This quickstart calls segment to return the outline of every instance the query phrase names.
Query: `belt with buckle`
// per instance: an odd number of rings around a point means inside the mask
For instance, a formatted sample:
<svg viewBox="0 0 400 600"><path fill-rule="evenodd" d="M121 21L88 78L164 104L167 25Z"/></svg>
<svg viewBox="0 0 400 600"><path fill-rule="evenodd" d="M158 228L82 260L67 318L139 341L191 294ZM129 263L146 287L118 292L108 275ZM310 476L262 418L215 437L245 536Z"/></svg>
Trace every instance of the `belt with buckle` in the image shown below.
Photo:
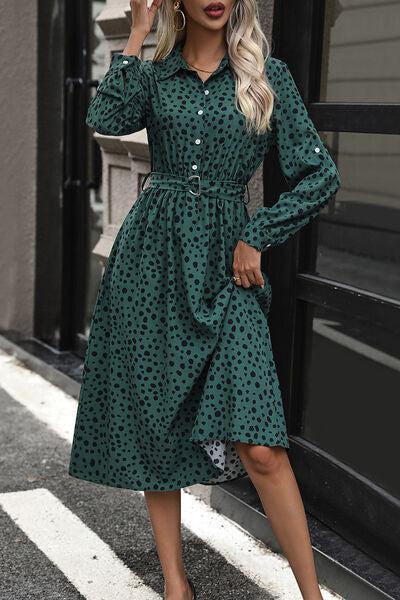
<svg viewBox="0 0 400 600"><path fill-rule="evenodd" d="M222 197L233 200L238 199L248 205L250 198L248 185L232 180L221 180L204 178L199 175L191 175L187 177L170 173L154 171L149 171L142 180L141 188L143 192L145 181L150 175L150 184L147 188L155 187L177 191L183 191L188 192L195 196L201 196L202 193L213 196ZM245 202L245 196L247 188L248 200Z"/></svg>

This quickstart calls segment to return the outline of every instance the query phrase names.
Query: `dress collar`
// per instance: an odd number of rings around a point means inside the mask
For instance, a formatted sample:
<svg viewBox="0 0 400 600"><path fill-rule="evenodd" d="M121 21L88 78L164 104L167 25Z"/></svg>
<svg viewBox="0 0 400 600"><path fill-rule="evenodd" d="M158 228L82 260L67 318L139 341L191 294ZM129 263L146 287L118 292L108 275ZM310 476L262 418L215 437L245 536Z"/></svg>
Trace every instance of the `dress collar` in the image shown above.
<svg viewBox="0 0 400 600"><path fill-rule="evenodd" d="M157 77L159 79L164 79L171 76L180 69L194 71L187 63L182 54L183 40L181 40L176 43L168 55L161 60L153 61L153 65L156 71ZM217 73L224 69L229 63L228 51L227 50L213 74Z"/></svg>

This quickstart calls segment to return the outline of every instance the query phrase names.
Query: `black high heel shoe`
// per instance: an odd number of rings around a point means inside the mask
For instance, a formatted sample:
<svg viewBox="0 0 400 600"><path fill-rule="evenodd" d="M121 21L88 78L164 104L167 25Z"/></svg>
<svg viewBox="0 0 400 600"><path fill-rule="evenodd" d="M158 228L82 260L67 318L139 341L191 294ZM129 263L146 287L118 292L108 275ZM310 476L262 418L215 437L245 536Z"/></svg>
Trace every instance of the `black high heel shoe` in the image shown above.
<svg viewBox="0 0 400 600"><path fill-rule="evenodd" d="M192 581L189 577L187 577L189 584L192 590L193 596L192 600L197 600L197 596L196 591L194 585Z"/></svg>

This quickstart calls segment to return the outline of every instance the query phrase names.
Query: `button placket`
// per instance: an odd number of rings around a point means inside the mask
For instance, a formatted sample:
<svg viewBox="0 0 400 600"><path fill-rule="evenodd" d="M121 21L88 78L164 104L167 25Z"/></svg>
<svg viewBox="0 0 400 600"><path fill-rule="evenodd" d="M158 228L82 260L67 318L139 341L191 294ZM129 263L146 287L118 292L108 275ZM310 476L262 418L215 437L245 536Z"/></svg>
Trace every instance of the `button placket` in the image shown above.
<svg viewBox="0 0 400 600"><path fill-rule="evenodd" d="M199 146L199 151L195 152L191 167L192 172L198 173L199 168L201 168L203 159L203 152L202 145L203 147L204 129L204 121L203 117L204 113L204 108L199 108L196 113L201 117L198 128L198 134L194 141L195 146ZM204 82L200 80L200 84L203 96L209 96L210 91Z"/></svg>

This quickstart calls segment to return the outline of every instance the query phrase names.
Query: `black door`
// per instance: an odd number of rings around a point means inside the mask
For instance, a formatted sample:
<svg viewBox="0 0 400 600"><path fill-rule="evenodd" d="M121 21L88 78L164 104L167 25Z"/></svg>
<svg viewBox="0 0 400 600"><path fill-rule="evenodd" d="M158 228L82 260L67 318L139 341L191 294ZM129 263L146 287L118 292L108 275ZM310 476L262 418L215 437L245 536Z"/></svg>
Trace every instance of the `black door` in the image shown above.
<svg viewBox="0 0 400 600"><path fill-rule="evenodd" d="M90 0L69 2L66 6L66 59L64 153L63 214L64 237L63 286L63 301L60 325L62 348L70 349L83 356L85 350L92 312L103 267L101 260L93 251L102 233L101 164L100 150L85 122L88 102L98 82L95 77L104 70L104 60L106 60L105 42L100 28L94 19L105 6L105 0L88 1Z"/></svg>
<svg viewBox="0 0 400 600"><path fill-rule="evenodd" d="M400 575L400 480L398 467L400 407L400 100L400 2L347 2L310 0L301 3L276 1L275 6L272 54L285 61L291 70L313 120L338 167L342 180L341 189L317 218L292 239L265 254L274 292L271 312L271 331L285 403L292 449L291 458L307 509L350 541ZM265 164L265 197L267 206L285 189L275 156L272 152Z"/></svg>

